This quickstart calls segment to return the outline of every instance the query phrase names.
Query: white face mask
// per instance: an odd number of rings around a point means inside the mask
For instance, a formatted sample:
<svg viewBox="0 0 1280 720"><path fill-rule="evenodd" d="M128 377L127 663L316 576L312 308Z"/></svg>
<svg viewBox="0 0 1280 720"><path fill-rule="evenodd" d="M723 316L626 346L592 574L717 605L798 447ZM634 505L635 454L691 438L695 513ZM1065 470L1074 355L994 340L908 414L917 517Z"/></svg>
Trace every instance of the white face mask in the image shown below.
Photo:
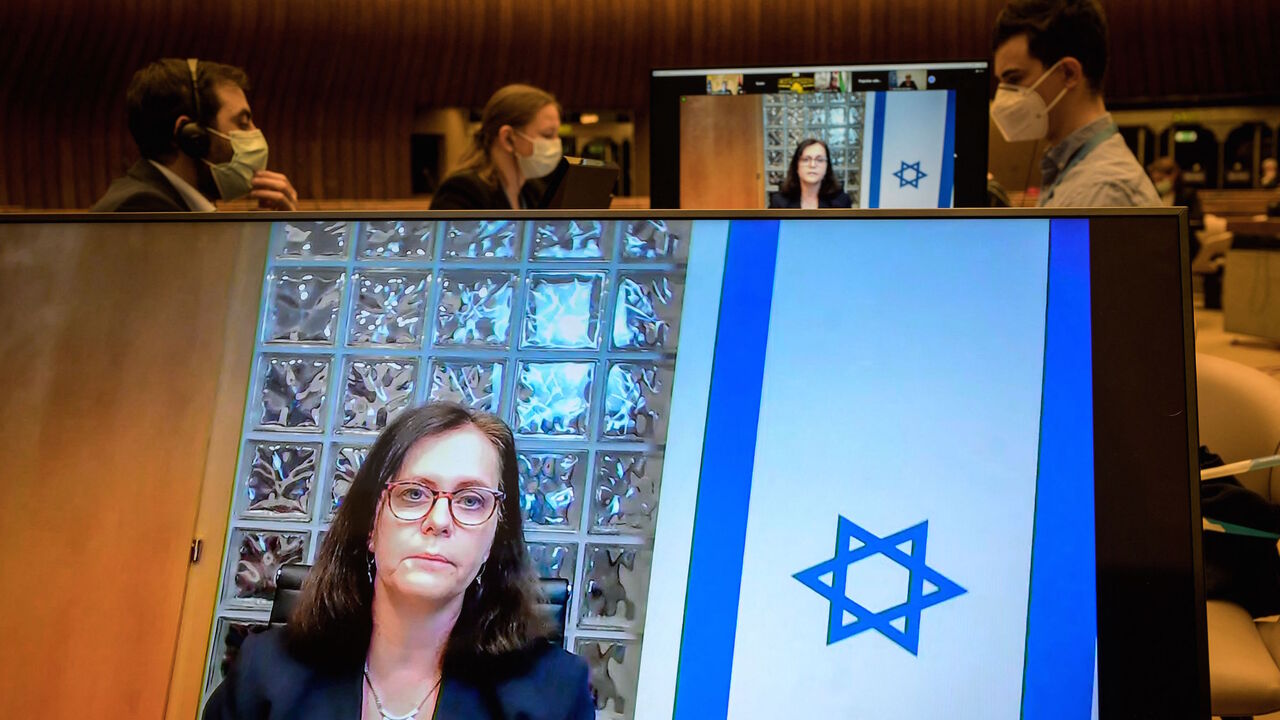
<svg viewBox="0 0 1280 720"><path fill-rule="evenodd" d="M1031 87L1026 87L1002 83L998 87L996 95L990 106L990 116L1007 142L1015 142L1043 139L1048 133L1048 114L1067 92L1066 86L1047 106L1035 89L1061 65L1061 60L1051 66Z"/></svg>
<svg viewBox="0 0 1280 720"><path fill-rule="evenodd" d="M542 178L551 173L559 163L562 157L562 143L559 137L552 138L530 137L516 130L519 135L532 143L534 149L530 155L524 156L516 152L516 159L522 175L526 179Z"/></svg>
<svg viewBox="0 0 1280 720"><path fill-rule="evenodd" d="M268 145L261 130L237 131L226 134L210 129L210 133L228 140L232 149L232 157L230 161L216 164L206 160L222 200L233 200L247 195L252 189L252 179L255 173L266 168L268 157Z"/></svg>

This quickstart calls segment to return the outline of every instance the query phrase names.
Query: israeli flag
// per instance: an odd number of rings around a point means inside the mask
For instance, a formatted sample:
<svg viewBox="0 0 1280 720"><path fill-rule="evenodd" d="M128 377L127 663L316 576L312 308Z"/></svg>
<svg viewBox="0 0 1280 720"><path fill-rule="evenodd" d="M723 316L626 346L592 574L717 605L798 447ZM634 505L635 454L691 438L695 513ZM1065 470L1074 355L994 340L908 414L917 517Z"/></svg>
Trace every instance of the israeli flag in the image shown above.
<svg viewBox="0 0 1280 720"><path fill-rule="evenodd" d="M1020 709L1036 482L1046 298L1047 227L1034 222L936 226L923 238L916 223L890 221L864 224L835 244L822 224L791 223L781 229L766 355L732 667L728 717L899 718L1018 718ZM853 287L842 280L844 268L872 266L883 270ZM816 334L808 320L814 306L840 307ZM975 277L1002 293L972 293Z"/></svg>
<svg viewBox="0 0 1280 720"><path fill-rule="evenodd" d="M866 136L871 138L869 163L864 162L863 188L866 195L864 207L881 208L926 208L953 206L955 94L952 90L931 91L895 91L869 94L869 125Z"/></svg>

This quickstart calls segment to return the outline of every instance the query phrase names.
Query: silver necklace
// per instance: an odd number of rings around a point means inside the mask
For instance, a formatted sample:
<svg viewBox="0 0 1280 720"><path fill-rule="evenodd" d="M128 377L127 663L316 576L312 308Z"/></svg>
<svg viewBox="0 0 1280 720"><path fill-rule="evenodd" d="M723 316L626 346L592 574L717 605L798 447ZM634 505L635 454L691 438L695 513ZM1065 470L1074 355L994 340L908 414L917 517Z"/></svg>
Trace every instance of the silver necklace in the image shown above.
<svg viewBox="0 0 1280 720"><path fill-rule="evenodd" d="M416 708L406 714L397 716L387 712L383 706L378 693L371 678L367 661L364 667L364 677L374 699L378 712L384 720L414 720L427 701L441 685L443 676L439 678Z"/></svg>

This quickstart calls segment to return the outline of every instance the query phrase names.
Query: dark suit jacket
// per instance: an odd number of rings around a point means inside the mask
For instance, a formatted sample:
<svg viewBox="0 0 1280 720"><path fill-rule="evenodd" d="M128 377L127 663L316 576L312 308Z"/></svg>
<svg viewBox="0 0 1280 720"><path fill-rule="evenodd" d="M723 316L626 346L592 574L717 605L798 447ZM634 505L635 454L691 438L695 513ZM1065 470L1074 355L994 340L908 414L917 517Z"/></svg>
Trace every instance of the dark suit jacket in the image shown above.
<svg viewBox="0 0 1280 720"><path fill-rule="evenodd" d="M852 208L852 198L843 191L829 198L819 198L819 208ZM792 199L780 193L775 192L770 195L769 207L775 209L799 209L801 205L799 197Z"/></svg>
<svg viewBox="0 0 1280 720"><path fill-rule="evenodd" d="M114 180L104 195L89 210L97 212L166 212L191 210L178 192L159 170L146 159L141 159L130 168L125 175Z"/></svg>
<svg viewBox="0 0 1280 720"><path fill-rule="evenodd" d="M495 187L483 181L475 171L462 171L449 176L441 185L432 198L430 209L435 210L511 210L510 202L501 186ZM521 189L520 197L522 206L528 209L540 209L544 188L536 181L528 181Z"/></svg>
<svg viewBox="0 0 1280 720"><path fill-rule="evenodd" d="M360 720L364 686L361 666L326 672L297 659L285 646L285 628L277 628L246 638L231 671L206 702L204 720ZM439 696L435 720L594 720L595 712L585 661L559 648L547 643L491 669L467 673L465 677L447 672ZM418 720L433 720L428 707L424 708Z"/></svg>

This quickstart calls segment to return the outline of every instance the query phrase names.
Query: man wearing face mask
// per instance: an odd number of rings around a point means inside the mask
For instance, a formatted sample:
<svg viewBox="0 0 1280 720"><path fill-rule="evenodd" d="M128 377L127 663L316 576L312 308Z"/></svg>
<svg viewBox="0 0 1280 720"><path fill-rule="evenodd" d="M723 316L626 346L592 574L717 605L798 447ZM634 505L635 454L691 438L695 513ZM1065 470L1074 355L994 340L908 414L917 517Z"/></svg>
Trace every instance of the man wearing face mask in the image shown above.
<svg viewBox="0 0 1280 720"><path fill-rule="evenodd" d="M1161 205L1160 198L1147 175L1125 143L1104 104L1102 92L1107 59L1108 33L1105 16L1098 0L1012 0L997 17L993 42L995 71L1000 84L990 110L993 123L1009 143L1044 139L1050 144L1041 162L1042 182L1039 204L1045 207L1124 207Z"/></svg>
<svg viewBox="0 0 1280 720"><path fill-rule="evenodd" d="M260 130L255 127L245 92L249 82L243 70L232 66L193 59L161 59L135 72L127 93L128 125L142 157L123 177L117 178L91 210L101 212L214 211L213 201L252 197L264 209L295 210L298 195L285 175L267 170L268 146Z"/></svg>
<svg viewBox="0 0 1280 720"><path fill-rule="evenodd" d="M546 189L542 180L556 168L562 157L562 145L559 137L560 109L553 95L536 87L512 83L493 93L483 110L479 129L474 133L472 146L461 162L461 167L446 179L432 198L431 210L502 210L539 208Z"/></svg>

